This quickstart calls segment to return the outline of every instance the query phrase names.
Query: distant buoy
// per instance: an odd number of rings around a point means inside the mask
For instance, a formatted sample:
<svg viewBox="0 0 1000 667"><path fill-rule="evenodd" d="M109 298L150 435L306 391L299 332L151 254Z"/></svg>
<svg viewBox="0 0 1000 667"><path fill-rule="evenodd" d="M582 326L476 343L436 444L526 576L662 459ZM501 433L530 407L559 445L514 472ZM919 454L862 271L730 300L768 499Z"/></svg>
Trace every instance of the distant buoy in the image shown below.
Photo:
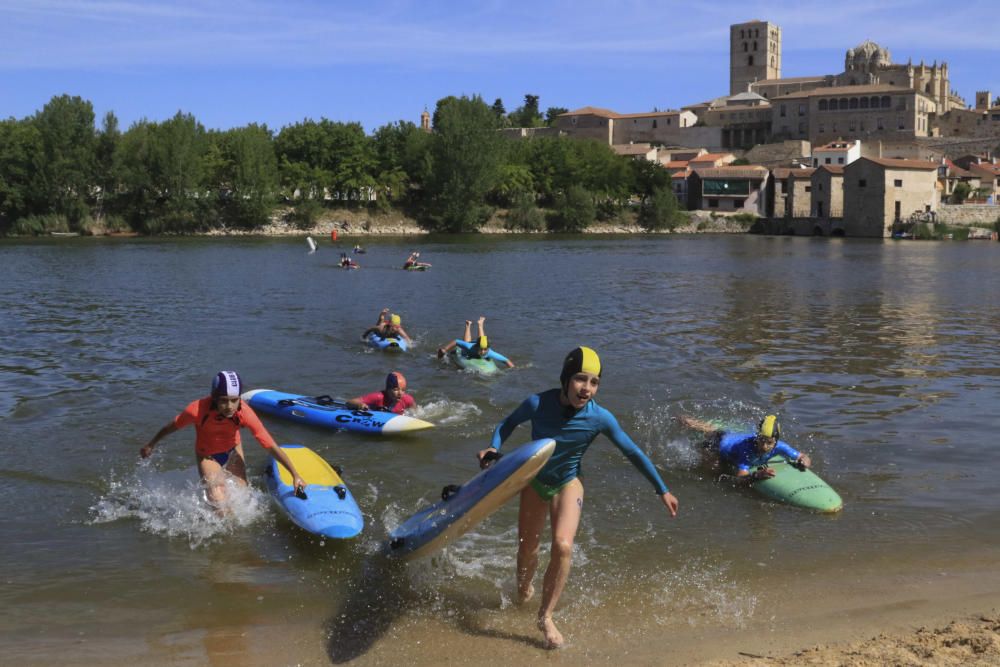
<svg viewBox="0 0 1000 667"><path fill-rule="evenodd" d="M332 230L331 233L331 241L336 243L338 236L337 230Z"/></svg>
<svg viewBox="0 0 1000 667"><path fill-rule="evenodd" d="M310 249L310 252L315 252L317 247L316 243L311 237L307 237L307 243Z"/></svg>

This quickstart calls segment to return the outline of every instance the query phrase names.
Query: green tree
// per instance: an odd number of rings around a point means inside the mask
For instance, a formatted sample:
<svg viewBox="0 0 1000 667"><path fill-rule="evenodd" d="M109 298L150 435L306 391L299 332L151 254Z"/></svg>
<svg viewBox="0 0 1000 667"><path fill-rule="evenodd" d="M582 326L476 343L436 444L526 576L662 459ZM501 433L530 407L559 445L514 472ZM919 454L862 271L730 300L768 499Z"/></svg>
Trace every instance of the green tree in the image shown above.
<svg viewBox="0 0 1000 667"><path fill-rule="evenodd" d="M560 114L568 113L569 109L562 107L549 107L545 113L545 125L550 127L554 125L557 118Z"/></svg>
<svg viewBox="0 0 1000 667"><path fill-rule="evenodd" d="M41 185L39 175L42 171L43 145L40 131L31 121L10 119L0 122L0 223L7 229L14 221L33 214L43 214L47 212L47 205L44 189Z"/></svg>
<svg viewBox="0 0 1000 667"><path fill-rule="evenodd" d="M255 228L267 223L271 214L279 184L277 161L274 150L272 134L266 126L252 124L245 127L232 129L212 136L210 149L206 151L203 161L206 173L214 174L208 184L216 191L221 214L227 223L242 227Z"/></svg>
<svg viewBox="0 0 1000 667"><path fill-rule="evenodd" d="M667 170L657 163L646 160L632 160L630 164L633 181L632 191L639 197L641 202L645 202L657 191L671 188L671 179Z"/></svg>
<svg viewBox="0 0 1000 667"><path fill-rule="evenodd" d="M524 104L511 113L509 117L511 124L515 127L529 128L540 127L543 125L543 119L539 109L539 95L526 94L524 98Z"/></svg>
<svg viewBox="0 0 1000 667"><path fill-rule="evenodd" d="M647 231L674 230L684 219L677 198L669 187L659 187L641 204L638 219L639 224Z"/></svg>
<svg viewBox="0 0 1000 667"><path fill-rule="evenodd" d="M94 179L96 156L96 142L95 119L92 104L79 97L64 95L52 98L32 119L40 134L43 150L38 185L41 190L40 194L49 204L49 212L64 216L74 228L78 228L84 218L89 216L89 204Z"/></svg>
<svg viewBox="0 0 1000 667"><path fill-rule="evenodd" d="M545 217L542 211L536 206L534 195L529 192L522 192L516 195L508 211L506 225L508 229L523 231L539 231L545 228Z"/></svg>
<svg viewBox="0 0 1000 667"><path fill-rule="evenodd" d="M961 204L968 198L971 192L971 186L965 182L960 182L956 184L950 199L952 204Z"/></svg>
<svg viewBox="0 0 1000 667"><path fill-rule="evenodd" d="M548 226L551 231L564 232L582 232L593 223L596 217L596 209L592 194L580 185L573 185L564 192L557 194L553 210L548 219Z"/></svg>
<svg viewBox="0 0 1000 667"><path fill-rule="evenodd" d="M478 96L463 98L448 97L440 100L434 114L434 131L430 145L430 169L424 185L423 217L432 228L444 231L457 232L475 231L492 214L485 202L486 195L495 187L507 142L498 134L496 118L491 108Z"/></svg>

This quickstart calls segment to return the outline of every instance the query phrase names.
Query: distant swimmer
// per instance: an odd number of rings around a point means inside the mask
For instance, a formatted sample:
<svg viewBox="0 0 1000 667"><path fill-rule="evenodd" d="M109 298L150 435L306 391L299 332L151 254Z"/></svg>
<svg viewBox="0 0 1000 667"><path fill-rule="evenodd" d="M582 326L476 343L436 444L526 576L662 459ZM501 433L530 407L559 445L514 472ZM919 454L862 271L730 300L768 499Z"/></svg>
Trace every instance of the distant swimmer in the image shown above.
<svg viewBox="0 0 1000 667"><path fill-rule="evenodd" d="M462 339L456 339L437 349L437 358L442 358L456 347L460 349L459 354L471 359L484 359L504 364L509 368L513 368L515 364L503 355L490 348L488 338L485 333L484 323L486 319L483 315L477 320L478 328L478 337L473 341L471 334L472 320L466 320Z"/></svg>
<svg viewBox="0 0 1000 667"><path fill-rule="evenodd" d="M352 251L356 254L362 254L366 253L366 251L363 247L359 245L355 245Z"/></svg>
<svg viewBox="0 0 1000 667"><path fill-rule="evenodd" d="M241 400L242 384L239 375L233 371L220 371L213 379L210 396L192 402L169 423L159 430L140 451L141 458L150 458L157 443L163 438L186 426L194 425L196 433L195 451L198 469L209 503L222 512L226 498L225 490L226 472L235 477L242 485L247 486L246 463L239 430L244 427L248 428L260 444L282 465L292 474L294 488L303 490L306 484L288 457L267 431L252 408Z"/></svg>
<svg viewBox="0 0 1000 667"><path fill-rule="evenodd" d="M403 338L408 344L412 344L412 339L404 329L401 324L401 316L397 314L390 314L388 308L384 308L380 313L377 320L376 325L365 330L361 336L362 340L366 340L370 334L376 334L380 339L398 338Z"/></svg>
<svg viewBox="0 0 1000 667"><path fill-rule="evenodd" d="M340 267L347 269L356 269L360 268L360 264L359 264L347 255L347 253L342 252L340 255Z"/></svg>
<svg viewBox="0 0 1000 667"><path fill-rule="evenodd" d="M413 251L404 263L403 268L409 270L416 270L430 268L432 264L418 261L421 253Z"/></svg>
<svg viewBox="0 0 1000 667"><path fill-rule="evenodd" d="M574 541L582 514L584 488L580 478L581 461L589 446L598 435L604 433L653 486L659 499L671 516L676 516L679 502L669 491L652 462L622 429L614 415L593 400L599 388L602 368L597 352L587 347L576 347L565 358L560 376L560 386L531 396L495 428L490 448L477 452L481 467L485 467L518 425L531 420L531 438L553 438L556 442L556 448L550 459L521 494L518 525L517 582L518 598L523 604L534 595L533 579L537 569L540 538L548 517L551 527L552 537L550 561L544 575L541 602L537 617L537 627L543 632L548 648L560 648L565 640L553 621L553 614L566 583L571 565Z"/></svg>
<svg viewBox="0 0 1000 667"><path fill-rule="evenodd" d="M804 468L811 468L811 460L809 456L798 451L785 442L780 440L780 426L775 415L767 415L760 422L755 433L733 433L723 430L708 422L683 415L677 419L684 426L699 431L707 436L703 444L708 460L717 469L720 462L733 469L737 480L744 485L775 476L775 470L767 465L772 458L780 456L792 464Z"/></svg>
<svg viewBox="0 0 1000 667"><path fill-rule="evenodd" d="M407 392L407 380L400 371L392 371L387 375L384 389L351 399L346 402L351 409L358 410L380 410L402 415L404 411L415 407L415 400Z"/></svg>

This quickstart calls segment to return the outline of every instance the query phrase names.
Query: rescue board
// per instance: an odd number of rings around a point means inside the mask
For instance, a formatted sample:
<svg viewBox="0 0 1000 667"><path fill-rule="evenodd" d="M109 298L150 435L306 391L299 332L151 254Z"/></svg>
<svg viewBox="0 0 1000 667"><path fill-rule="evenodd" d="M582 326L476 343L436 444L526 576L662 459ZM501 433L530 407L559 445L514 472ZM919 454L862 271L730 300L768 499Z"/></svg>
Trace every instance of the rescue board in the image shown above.
<svg viewBox="0 0 1000 667"><path fill-rule="evenodd" d="M284 444L280 447L289 458L299 474L306 483L304 494L298 495L292 486L293 478L286 468L272 458L265 471L267 488L274 501L292 522L304 530L320 536L339 539L353 538L362 532L364 521L360 509L337 470L329 465L325 460L309 448L296 444Z"/></svg>
<svg viewBox="0 0 1000 667"><path fill-rule="evenodd" d="M503 505L524 488L537 474L549 459L554 451L556 443L551 439L540 439L503 454L497 461L459 487L445 487L441 501L419 511L391 532L386 551L391 555L408 560L428 556L464 534Z"/></svg>
<svg viewBox="0 0 1000 667"><path fill-rule="evenodd" d="M244 393L242 397L255 411L315 426L362 433L388 435L411 433L435 427L432 423L410 416L375 410L354 410L348 407L345 402L326 396L313 397L282 392L269 389L256 389Z"/></svg>

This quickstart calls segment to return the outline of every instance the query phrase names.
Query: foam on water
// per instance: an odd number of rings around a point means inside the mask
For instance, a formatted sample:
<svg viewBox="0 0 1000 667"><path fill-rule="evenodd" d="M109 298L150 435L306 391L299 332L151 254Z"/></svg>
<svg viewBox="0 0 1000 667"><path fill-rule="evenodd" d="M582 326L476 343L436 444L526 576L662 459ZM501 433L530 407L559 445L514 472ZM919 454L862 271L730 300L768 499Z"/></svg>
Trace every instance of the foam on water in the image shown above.
<svg viewBox="0 0 1000 667"><path fill-rule="evenodd" d="M90 509L92 523L97 524L132 518L139 520L142 530L165 537L186 539L193 550L254 524L267 515L268 498L264 493L239 483L232 476L227 479L226 515L220 515L205 499L204 489L194 470L159 471L146 464L141 464L134 472L123 479L111 479L108 491Z"/></svg>
<svg viewBox="0 0 1000 667"><path fill-rule="evenodd" d="M407 413L412 416L441 425L457 424L477 419L482 413L481 409L472 403L441 398L422 403Z"/></svg>

